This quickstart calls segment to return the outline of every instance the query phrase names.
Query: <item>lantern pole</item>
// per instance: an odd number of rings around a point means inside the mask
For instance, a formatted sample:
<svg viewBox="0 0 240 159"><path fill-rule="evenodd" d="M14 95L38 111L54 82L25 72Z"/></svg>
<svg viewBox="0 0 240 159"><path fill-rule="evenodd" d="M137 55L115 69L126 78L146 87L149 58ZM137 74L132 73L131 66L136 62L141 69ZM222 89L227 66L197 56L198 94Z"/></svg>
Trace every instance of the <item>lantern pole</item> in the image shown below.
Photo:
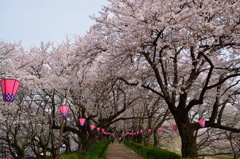
<svg viewBox="0 0 240 159"><path fill-rule="evenodd" d="M62 146L62 140L63 132L64 128L65 120L66 117L62 115L61 121L61 125L59 137L59 143L57 151L56 159L60 159L60 149ZM70 86L69 84L67 92L66 97L65 105L68 105L68 101L70 90Z"/></svg>

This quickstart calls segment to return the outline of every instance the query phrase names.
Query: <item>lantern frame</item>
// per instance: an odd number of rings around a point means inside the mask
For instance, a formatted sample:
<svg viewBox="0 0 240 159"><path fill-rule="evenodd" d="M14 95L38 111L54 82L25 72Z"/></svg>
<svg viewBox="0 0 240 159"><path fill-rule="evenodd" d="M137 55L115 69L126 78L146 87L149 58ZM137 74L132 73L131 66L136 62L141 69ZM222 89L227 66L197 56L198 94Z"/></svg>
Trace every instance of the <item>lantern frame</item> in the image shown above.
<svg viewBox="0 0 240 159"><path fill-rule="evenodd" d="M178 127L177 125L173 125L173 130L176 131L177 131Z"/></svg>
<svg viewBox="0 0 240 159"><path fill-rule="evenodd" d="M83 126L85 124L86 120L85 118L79 118L80 125Z"/></svg>
<svg viewBox="0 0 240 159"><path fill-rule="evenodd" d="M2 79L0 82L1 82L1 86L3 99L4 102L13 102L18 89L20 84L20 81L13 79Z"/></svg>
<svg viewBox="0 0 240 159"><path fill-rule="evenodd" d="M160 126L157 131L160 132L163 130Z"/></svg>
<svg viewBox="0 0 240 159"><path fill-rule="evenodd" d="M94 130L95 126L94 124L90 124L90 129L93 130Z"/></svg>
<svg viewBox="0 0 240 159"><path fill-rule="evenodd" d="M59 105L60 112L62 116L66 116L68 112L69 106L67 105L61 105L60 107Z"/></svg>
<svg viewBox="0 0 240 159"><path fill-rule="evenodd" d="M151 133L152 129L150 127L148 130L148 133Z"/></svg>
<svg viewBox="0 0 240 159"><path fill-rule="evenodd" d="M205 127L205 122L207 122L203 119L199 119L198 124L199 122L200 127L203 128Z"/></svg>

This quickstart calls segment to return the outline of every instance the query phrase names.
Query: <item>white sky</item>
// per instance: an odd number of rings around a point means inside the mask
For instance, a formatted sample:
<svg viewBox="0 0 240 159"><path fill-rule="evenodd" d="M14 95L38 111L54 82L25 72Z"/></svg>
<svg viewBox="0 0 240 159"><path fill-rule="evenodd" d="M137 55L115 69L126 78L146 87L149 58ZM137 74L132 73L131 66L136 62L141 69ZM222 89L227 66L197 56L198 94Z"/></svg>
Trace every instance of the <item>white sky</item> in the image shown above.
<svg viewBox="0 0 240 159"><path fill-rule="evenodd" d="M107 5L107 0L0 0L0 40L8 42L21 42L24 47L38 46L42 42L46 42L51 41L56 43L60 43L65 40L66 36L71 38L75 35L83 35L87 32L94 21L89 18L89 16L94 14L97 15L99 11L101 11L102 6Z"/></svg>

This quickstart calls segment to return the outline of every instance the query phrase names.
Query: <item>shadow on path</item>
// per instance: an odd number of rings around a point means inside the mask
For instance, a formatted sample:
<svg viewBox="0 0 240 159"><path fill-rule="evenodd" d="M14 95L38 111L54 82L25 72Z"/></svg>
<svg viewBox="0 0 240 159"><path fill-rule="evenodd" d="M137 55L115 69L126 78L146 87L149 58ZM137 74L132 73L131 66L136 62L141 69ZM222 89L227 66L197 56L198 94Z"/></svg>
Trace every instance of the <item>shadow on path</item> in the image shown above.
<svg viewBox="0 0 240 159"><path fill-rule="evenodd" d="M142 157L137 154L132 150L127 148L123 143L119 144L116 140L113 144L111 142L109 145L106 151L106 159L143 159Z"/></svg>

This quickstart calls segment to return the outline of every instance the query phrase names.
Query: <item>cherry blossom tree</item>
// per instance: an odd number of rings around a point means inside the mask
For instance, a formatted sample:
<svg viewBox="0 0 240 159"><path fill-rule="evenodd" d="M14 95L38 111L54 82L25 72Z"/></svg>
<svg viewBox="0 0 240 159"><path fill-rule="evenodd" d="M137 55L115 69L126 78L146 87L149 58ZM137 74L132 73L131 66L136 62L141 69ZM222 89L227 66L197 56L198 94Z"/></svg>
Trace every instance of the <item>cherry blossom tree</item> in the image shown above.
<svg viewBox="0 0 240 159"><path fill-rule="evenodd" d="M218 128L234 132L240 132L239 125L231 126L225 124L223 116L226 106L237 107L239 103L235 103L232 97L239 97L239 46L240 12L239 1L229 0L218 1L210 0L201 0L197 1L193 0L151 0L147 1L121 0L119 1L109 0L110 5L103 7L100 17L94 17L96 23L85 38L89 43L84 46L89 49L88 56L98 59L101 58L102 63L108 63L108 67L115 68L115 75L130 85L140 86L155 93L164 99L177 125L182 144L182 157L198 157L196 144L197 134L194 132L201 128L197 122L200 117L208 119L205 126L208 127ZM199 107L204 110L198 112ZM191 120L193 114L195 120ZM198 114L203 112L207 114Z"/></svg>
<svg viewBox="0 0 240 159"><path fill-rule="evenodd" d="M100 13L100 17L93 17L96 22L86 36L78 38L73 43L68 39L57 47L50 43L42 43L40 47L35 47L27 51L18 44L10 44L0 41L0 72L2 78L11 77L21 81L20 96L16 98L18 109L11 112L7 110L6 114L12 113L12 118L8 117L11 124L18 118L17 128L2 123L8 131L7 135L12 133L11 141L18 142L12 146L22 157L23 149L29 144L22 138L29 137L45 141L37 144L46 147L51 140L53 148L56 134L51 128L60 130L61 116L57 107L64 103L69 103L69 110L64 130L78 136L80 144L87 150L95 138L97 132L90 131L89 124L93 123L102 128L108 128L111 124L135 119L136 115L141 115L142 121L139 125L145 128L152 127L156 128L161 125L170 111L178 127L178 132L181 138L181 151L183 157L198 157L198 132L202 130L198 123L198 119L206 119L205 127L225 130L234 133L240 133L240 122L235 122L236 114L240 110L239 103L239 68L240 58L239 54L240 40L240 2L235 0L121 0L117 1L109 0L109 5L104 7ZM42 137L38 134L30 136L22 128L27 128L29 133L33 131L37 123L44 120L38 115L42 115L50 126L48 130L44 128L43 133L51 132L49 136ZM160 99L165 104L150 104L155 101L142 98L144 94L151 96L147 99ZM79 122L80 116L87 119L86 125L80 127ZM35 113L31 120L35 123L26 123L27 117ZM27 110L25 114L18 113L23 110ZM227 134L231 142L233 136ZM23 140L19 141L15 140L17 136ZM146 117L154 117L147 120L142 120ZM71 93L65 93L69 87ZM235 116L229 116L230 111ZM153 119L156 123L153 127Z"/></svg>

